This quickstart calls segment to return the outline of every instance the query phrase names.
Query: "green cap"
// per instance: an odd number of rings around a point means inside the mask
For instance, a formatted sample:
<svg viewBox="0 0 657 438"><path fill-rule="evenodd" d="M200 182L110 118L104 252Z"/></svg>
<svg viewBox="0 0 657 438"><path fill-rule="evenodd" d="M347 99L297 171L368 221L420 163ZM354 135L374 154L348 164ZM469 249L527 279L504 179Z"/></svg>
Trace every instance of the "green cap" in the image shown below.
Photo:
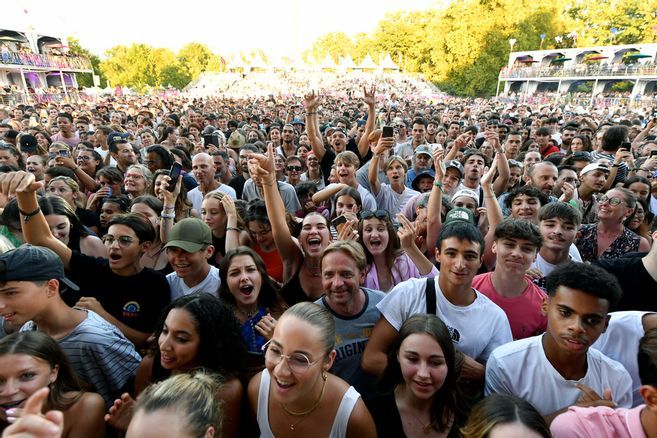
<svg viewBox="0 0 657 438"><path fill-rule="evenodd" d="M458 207L454 208L447 213L445 220L444 225L451 223L460 221L469 223L474 225L474 216L471 210L464 208Z"/></svg>
<svg viewBox="0 0 657 438"><path fill-rule="evenodd" d="M192 253L197 252L207 246L212 244L212 232L208 225L196 218L184 218L173 226L169 233L167 242L164 248L177 247L182 249L187 252Z"/></svg>

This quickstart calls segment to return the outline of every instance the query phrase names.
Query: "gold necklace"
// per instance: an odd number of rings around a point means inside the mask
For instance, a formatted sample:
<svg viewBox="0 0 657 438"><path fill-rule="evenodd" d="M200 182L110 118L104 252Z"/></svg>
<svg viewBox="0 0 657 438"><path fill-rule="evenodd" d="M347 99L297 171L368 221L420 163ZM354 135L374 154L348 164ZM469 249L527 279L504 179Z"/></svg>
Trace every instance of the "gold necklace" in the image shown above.
<svg viewBox="0 0 657 438"><path fill-rule="evenodd" d="M290 416L304 417L295 423L290 424L290 430L295 431L295 426L299 425L302 421L306 419L308 415L314 411L322 400L325 390L327 380L327 376L323 373L322 375L323 381L322 389L318 398L311 408L305 411L301 412L295 412L288 409L285 405L281 403L281 405L286 413Z"/></svg>

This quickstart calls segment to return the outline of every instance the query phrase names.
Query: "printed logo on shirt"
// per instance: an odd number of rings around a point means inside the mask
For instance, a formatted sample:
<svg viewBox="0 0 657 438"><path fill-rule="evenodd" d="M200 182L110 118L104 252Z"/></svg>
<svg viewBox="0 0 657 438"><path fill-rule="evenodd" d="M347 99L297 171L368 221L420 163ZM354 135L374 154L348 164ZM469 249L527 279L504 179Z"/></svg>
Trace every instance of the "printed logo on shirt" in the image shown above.
<svg viewBox="0 0 657 438"><path fill-rule="evenodd" d="M122 313L123 317L130 318L134 318L138 316L139 315L140 307L139 303L138 303L134 301L131 301L126 303L123 307Z"/></svg>
<svg viewBox="0 0 657 438"><path fill-rule="evenodd" d="M457 344L460 342L460 338L461 336L458 330L457 329L450 326L447 326L451 338L453 342Z"/></svg>

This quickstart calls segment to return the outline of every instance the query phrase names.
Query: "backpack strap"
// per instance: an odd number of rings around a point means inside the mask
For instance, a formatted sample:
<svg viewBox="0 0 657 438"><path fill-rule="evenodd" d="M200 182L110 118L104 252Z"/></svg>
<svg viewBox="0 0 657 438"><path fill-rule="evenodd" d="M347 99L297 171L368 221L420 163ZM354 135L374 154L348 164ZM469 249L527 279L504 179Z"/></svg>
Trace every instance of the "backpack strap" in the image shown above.
<svg viewBox="0 0 657 438"><path fill-rule="evenodd" d="M437 311L436 299L435 278L427 278L426 281L425 295L426 299L426 313L436 315Z"/></svg>

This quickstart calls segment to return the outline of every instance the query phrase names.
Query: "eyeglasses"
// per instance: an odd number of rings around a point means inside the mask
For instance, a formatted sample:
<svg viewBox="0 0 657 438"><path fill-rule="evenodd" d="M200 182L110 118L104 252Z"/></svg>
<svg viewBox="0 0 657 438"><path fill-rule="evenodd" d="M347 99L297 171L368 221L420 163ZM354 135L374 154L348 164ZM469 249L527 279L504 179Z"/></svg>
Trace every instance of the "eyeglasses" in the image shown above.
<svg viewBox="0 0 657 438"><path fill-rule="evenodd" d="M106 234L102 239L103 243L107 246L113 246L114 242L118 242L119 246L123 248L129 247L133 242L134 238L130 236L122 236L116 237L112 235Z"/></svg>
<svg viewBox="0 0 657 438"><path fill-rule="evenodd" d="M297 171L297 172L302 170L302 167L300 166L287 166L286 169L288 171Z"/></svg>
<svg viewBox="0 0 657 438"><path fill-rule="evenodd" d="M599 204L601 204L608 202L610 206L615 206L619 205L625 201L620 198L616 197L609 197L606 195L604 195L596 199Z"/></svg>
<svg viewBox="0 0 657 438"><path fill-rule="evenodd" d="M362 220L370 219L370 218L374 217L378 219L389 219L389 211L380 209L375 211L369 210L364 210L359 213L359 219Z"/></svg>
<svg viewBox="0 0 657 438"><path fill-rule="evenodd" d="M317 363L320 359L311 362L307 356L301 353L294 353L291 355L284 355L277 345L270 345L272 341L271 340L263 345L262 350L264 353L265 362L274 366L278 365L284 358L287 360L287 364L290 371L295 374L301 374L306 372L313 364Z"/></svg>
<svg viewBox="0 0 657 438"><path fill-rule="evenodd" d="M78 161L90 161L92 157L86 156L79 155L77 158Z"/></svg>

